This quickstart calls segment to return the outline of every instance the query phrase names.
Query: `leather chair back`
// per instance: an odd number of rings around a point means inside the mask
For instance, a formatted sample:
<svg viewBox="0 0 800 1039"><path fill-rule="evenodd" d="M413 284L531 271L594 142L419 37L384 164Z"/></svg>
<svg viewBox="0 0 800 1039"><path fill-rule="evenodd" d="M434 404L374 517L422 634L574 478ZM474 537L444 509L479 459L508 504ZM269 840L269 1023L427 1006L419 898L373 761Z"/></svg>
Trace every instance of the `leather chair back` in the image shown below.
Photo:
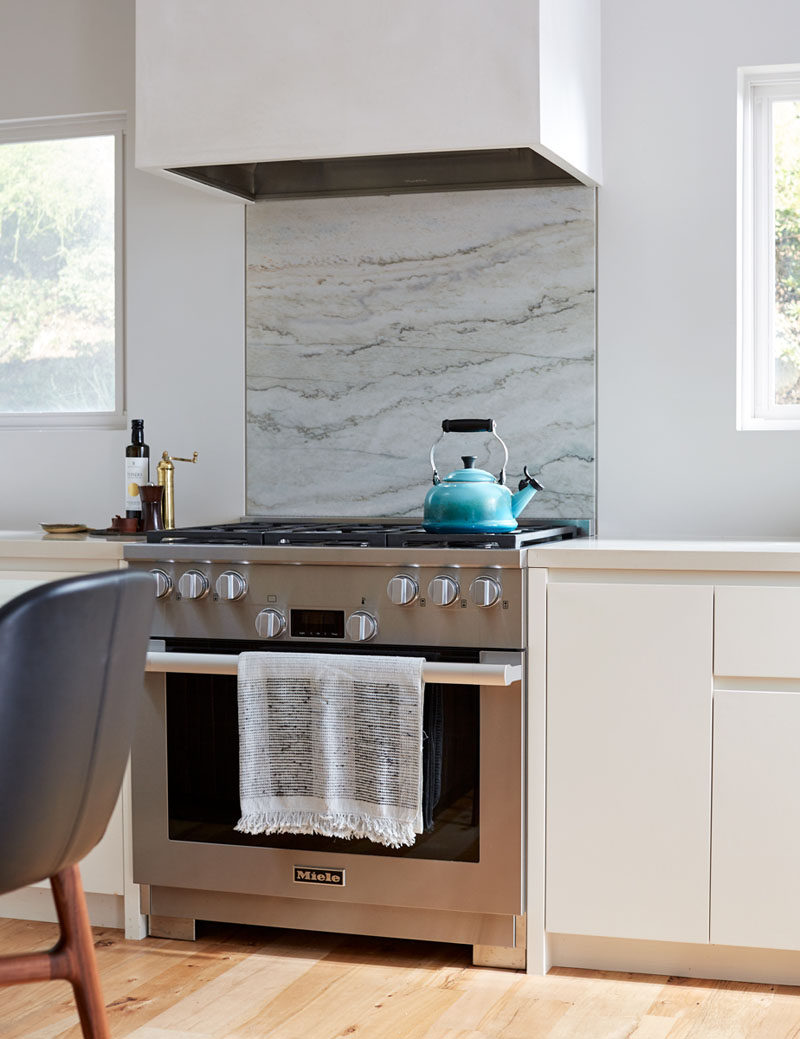
<svg viewBox="0 0 800 1039"><path fill-rule="evenodd" d="M153 581L147 574L116 571L60 580L35 588L0 607L0 894L51 877L84 857L102 837L118 796L143 687L145 656L154 602Z"/></svg>

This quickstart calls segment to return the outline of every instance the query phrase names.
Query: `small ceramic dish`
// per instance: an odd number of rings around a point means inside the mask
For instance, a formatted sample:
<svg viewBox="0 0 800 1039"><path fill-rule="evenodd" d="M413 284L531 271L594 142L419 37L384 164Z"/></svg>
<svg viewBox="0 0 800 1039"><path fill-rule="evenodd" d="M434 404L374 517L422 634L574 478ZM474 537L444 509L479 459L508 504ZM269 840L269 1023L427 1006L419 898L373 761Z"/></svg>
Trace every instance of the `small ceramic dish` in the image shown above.
<svg viewBox="0 0 800 1039"><path fill-rule="evenodd" d="M110 527L102 529L91 529L87 531L89 537L95 537L112 538L116 537L131 539L145 539L146 535L139 532L133 532L121 530Z"/></svg>
<svg viewBox="0 0 800 1039"><path fill-rule="evenodd" d="M43 530L48 533L59 533L63 534L70 533L80 533L89 531L87 525L83 524L51 523L39 523Z"/></svg>

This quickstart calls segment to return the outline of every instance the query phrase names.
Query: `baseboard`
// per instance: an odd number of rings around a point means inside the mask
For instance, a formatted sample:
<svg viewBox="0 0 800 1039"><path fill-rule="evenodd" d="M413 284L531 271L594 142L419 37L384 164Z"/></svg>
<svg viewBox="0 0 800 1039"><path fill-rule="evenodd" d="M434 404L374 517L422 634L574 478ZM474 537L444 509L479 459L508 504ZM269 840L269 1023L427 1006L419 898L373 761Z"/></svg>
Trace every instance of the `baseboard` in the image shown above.
<svg viewBox="0 0 800 1039"><path fill-rule="evenodd" d="M51 922L57 921L53 898L49 887L41 887L31 886L0 896L0 917ZM86 893L86 899L90 920L94 926L124 929L125 925L124 900L121 895Z"/></svg>
<svg viewBox="0 0 800 1039"><path fill-rule="evenodd" d="M547 937L548 967L564 967L663 975L731 981L789 985L800 985L800 952L796 951L727 946L603 938L549 933Z"/></svg>

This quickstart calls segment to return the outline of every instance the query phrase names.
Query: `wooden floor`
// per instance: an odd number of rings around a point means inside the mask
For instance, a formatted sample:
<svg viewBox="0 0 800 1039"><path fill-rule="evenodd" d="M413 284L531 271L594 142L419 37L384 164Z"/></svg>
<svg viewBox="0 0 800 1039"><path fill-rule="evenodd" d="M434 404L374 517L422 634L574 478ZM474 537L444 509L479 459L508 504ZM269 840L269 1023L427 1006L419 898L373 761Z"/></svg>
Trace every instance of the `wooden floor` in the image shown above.
<svg viewBox="0 0 800 1039"><path fill-rule="evenodd" d="M678 978L556 969L543 979L510 971L472 968L467 948L415 942L330 936L268 929L206 925L196 943L152 939L128 943L119 931L96 929L96 952L113 1036L134 1039L426 1039L792 1039L800 1035L800 988L694 981ZM0 989L0 1038L5 1039L81 1039L70 987L61 981ZM0 953L48 948L56 936L54 924L0 920Z"/></svg>

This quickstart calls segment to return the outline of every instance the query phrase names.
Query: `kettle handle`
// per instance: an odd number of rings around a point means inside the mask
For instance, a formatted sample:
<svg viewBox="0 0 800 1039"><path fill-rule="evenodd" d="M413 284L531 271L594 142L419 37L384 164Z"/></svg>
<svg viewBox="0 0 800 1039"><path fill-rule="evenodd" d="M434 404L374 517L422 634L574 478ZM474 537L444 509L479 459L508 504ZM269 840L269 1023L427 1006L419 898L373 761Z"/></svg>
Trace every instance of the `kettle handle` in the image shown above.
<svg viewBox="0 0 800 1039"><path fill-rule="evenodd" d="M494 432L496 425L494 419L455 419L453 420L442 420L442 432Z"/></svg>
<svg viewBox="0 0 800 1039"><path fill-rule="evenodd" d="M497 483L504 486L509 455L506 445L496 432L496 422L492 419L455 419L455 420L442 420L442 433L432 446L430 453L430 462L432 470L432 481L435 486L441 482L435 465L434 456L435 449L441 441L447 432L490 432L501 445L504 451L504 459L500 474L497 479Z"/></svg>

